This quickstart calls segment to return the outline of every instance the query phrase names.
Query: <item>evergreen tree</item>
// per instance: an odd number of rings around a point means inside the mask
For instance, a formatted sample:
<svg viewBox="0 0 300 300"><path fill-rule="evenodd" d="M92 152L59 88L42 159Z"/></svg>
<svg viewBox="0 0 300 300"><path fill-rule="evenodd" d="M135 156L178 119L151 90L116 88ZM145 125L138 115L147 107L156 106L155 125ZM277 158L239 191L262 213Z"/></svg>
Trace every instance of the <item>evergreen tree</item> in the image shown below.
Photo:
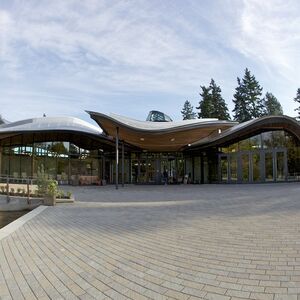
<svg viewBox="0 0 300 300"><path fill-rule="evenodd" d="M201 90L203 91L198 94L201 96L202 100L199 101L199 106L195 108L200 110L200 112L198 114L198 118L211 118L212 111L213 109L212 105L210 89L209 87L201 86L200 85Z"/></svg>
<svg viewBox="0 0 300 300"><path fill-rule="evenodd" d="M295 111L298 111L298 116L296 117L300 122L300 88L298 88L296 96L294 99L295 102L298 103L299 107L296 108Z"/></svg>
<svg viewBox="0 0 300 300"><path fill-rule="evenodd" d="M221 92L221 88L215 84L215 82L212 78L209 87L201 86L202 91L200 94L201 98L202 98L199 103L199 106L196 108L200 110L198 114L198 118L217 118L221 120L229 120L230 118L228 110L227 105L222 97Z"/></svg>
<svg viewBox="0 0 300 300"><path fill-rule="evenodd" d="M235 92L233 101L236 107L233 109L234 115L234 119L240 122L242 122L265 115L265 111L264 106L263 99L260 98L262 94L262 88L259 84L255 78L253 74L252 76L250 72L246 67L244 76L242 80L237 78L238 85Z"/></svg>
<svg viewBox="0 0 300 300"><path fill-rule="evenodd" d="M209 86L211 90L212 112L212 116L213 118L217 118L220 120L229 120L230 118L227 105L221 94L221 89L219 85L218 87L213 79L211 79L210 86Z"/></svg>
<svg viewBox="0 0 300 300"><path fill-rule="evenodd" d="M266 115L283 115L283 111L282 107L280 103L275 96L271 93L267 92L265 96L264 101L265 111Z"/></svg>
<svg viewBox="0 0 300 300"><path fill-rule="evenodd" d="M181 111L181 115L182 113L183 120L195 119L196 118L196 114L193 110L193 106L191 104L187 99L184 104L183 109Z"/></svg>

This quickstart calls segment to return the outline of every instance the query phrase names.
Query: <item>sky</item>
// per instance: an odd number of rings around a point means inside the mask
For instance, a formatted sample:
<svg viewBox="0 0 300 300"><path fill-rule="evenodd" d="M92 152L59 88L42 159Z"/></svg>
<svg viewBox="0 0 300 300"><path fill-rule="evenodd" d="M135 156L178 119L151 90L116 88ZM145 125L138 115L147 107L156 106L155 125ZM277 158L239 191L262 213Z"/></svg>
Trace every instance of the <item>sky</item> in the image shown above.
<svg viewBox="0 0 300 300"><path fill-rule="evenodd" d="M144 121L150 110L161 110L176 120L181 119L181 110L185 100L189 100L194 107L198 106L200 86L209 84L212 77L220 87L231 112L233 108L232 100L238 77L243 77L245 67L249 68L263 88L263 93L271 92L281 101L285 115L296 116L296 104L293 100L300 85L300 1L296 0L123 0L111 0L0 0L0 115L11 122L32 117L68 115L91 121L85 110L120 114Z"/></svg>

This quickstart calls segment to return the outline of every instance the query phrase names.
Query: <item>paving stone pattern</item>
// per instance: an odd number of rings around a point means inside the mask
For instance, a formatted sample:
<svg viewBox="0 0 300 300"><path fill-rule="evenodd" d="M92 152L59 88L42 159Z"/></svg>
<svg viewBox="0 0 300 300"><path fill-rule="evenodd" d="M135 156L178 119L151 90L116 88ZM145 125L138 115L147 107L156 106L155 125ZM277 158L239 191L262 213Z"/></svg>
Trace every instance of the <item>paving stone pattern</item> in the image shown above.
<svg viewBox="0 0 300 300"><path fill-rule="evenodd" d="M126 186L123 191L114 191L113 187L86 189L95 197L93 203L87 200L69 205L60 205L48 208L9 236L0 241L0 299L192 299L230 300L245 299L300 300L300 185L296 183L290 184L217 186L143 187ZM119 201L102 201L105 194L112 199L119 193L120 197ZM136 199L137 194L141 194L144 188L143 200ZM155 201L150 201L154 194L156 197Z"/></svg>

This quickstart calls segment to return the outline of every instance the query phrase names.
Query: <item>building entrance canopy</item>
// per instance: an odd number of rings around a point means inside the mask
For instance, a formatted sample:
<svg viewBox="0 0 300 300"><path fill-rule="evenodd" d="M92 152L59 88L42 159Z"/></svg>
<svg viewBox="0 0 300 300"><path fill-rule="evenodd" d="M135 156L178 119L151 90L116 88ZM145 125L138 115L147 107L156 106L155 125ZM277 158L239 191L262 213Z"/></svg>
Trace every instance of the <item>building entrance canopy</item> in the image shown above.
<svg viewBox="0 0 300 300"><path fill-rule="evenodd" d="M179 151L193 143L210 136L211 137L217 135L221 132L237 124L236 122L228 121L221 121L217 119L198 119L181 121L167 122L162 122L140 121L125 117L113 114L107 115L100 113L88 111L92 119L95 120L107 135L116 138L117 127L119 131L119 139L125 141L129 144L139 147L140 149L157 152L172 151Z"/></svg>

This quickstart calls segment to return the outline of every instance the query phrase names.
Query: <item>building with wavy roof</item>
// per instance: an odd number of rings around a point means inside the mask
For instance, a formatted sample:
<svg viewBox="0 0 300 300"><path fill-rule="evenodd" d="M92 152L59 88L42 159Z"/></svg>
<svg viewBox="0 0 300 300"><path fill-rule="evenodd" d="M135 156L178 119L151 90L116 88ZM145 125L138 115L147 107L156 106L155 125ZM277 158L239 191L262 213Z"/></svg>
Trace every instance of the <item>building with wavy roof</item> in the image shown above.
<svg viewBox="0 0 300 300"><path fill-rule="evenodd" d="M102 113L88 111L89 116L98 124L93 125L80 119L69 117L48 117L29 119L0 125L0 167L1 177L20 179L37 178L41 170L50 178L56 179L60 184L100 184L109 183L118 185L128 183L140 184L219 183L248 183L294 181L300 179L300 125L295 119L285 116L267 116L239 124L235 122L215 119L199 119L180 121L173 121L170 117L159 111L151 111L145 122L114 114L107 115Z"/></svg>

